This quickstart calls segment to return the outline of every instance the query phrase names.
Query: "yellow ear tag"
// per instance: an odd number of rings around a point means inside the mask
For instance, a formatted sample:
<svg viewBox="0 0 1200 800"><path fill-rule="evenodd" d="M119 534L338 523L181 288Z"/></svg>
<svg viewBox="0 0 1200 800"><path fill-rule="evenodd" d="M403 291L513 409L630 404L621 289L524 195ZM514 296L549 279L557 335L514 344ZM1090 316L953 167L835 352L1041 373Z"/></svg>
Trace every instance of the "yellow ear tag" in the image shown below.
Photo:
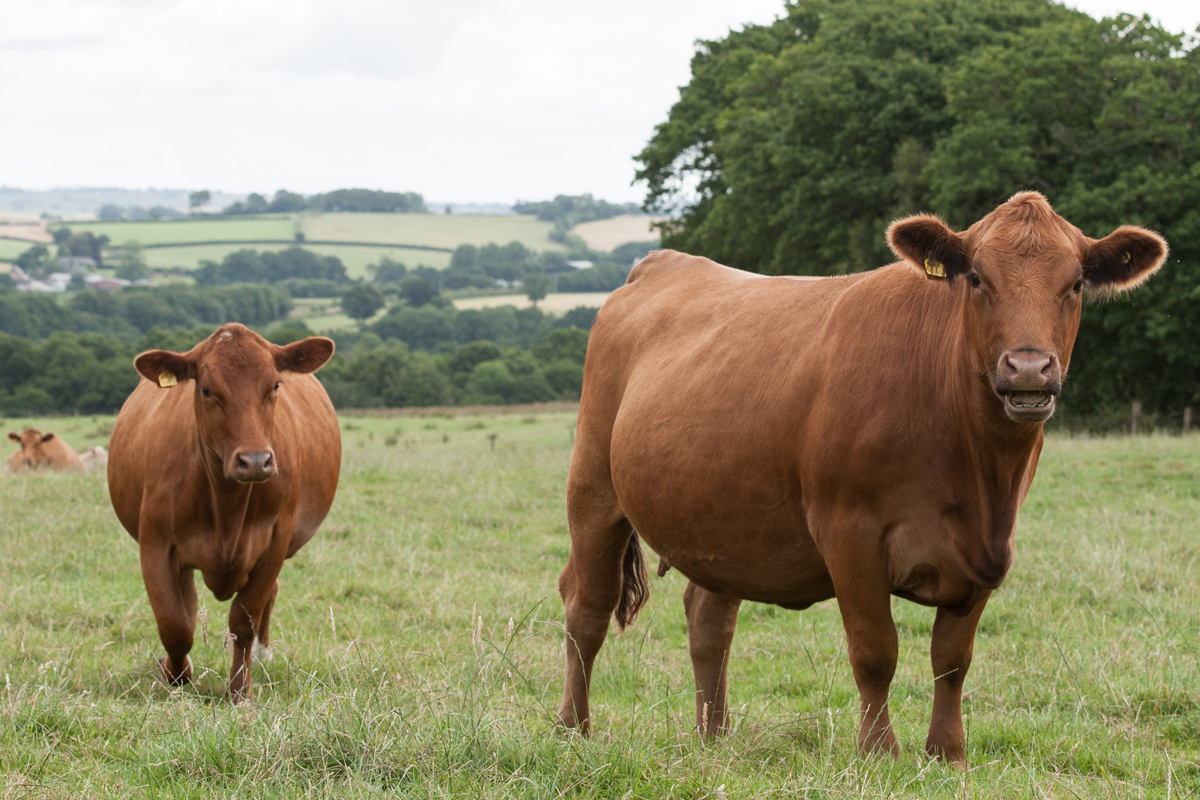
<svg viewBox="0 0 1200 800"><path fill-rule="evenodd" d="M1127 251L1123 254L1122 259L1122 263L1126 265L1130 264L1132 258L1131 253Z"/></svg>
<svg viewBox="0 0 1200 800"><path fill-rule="evenodd" d="M175 375L169 371L163 370L158 377L158 382L161 388L166 388L177 385L178 381Z"/></svg>
<svg viewBox="0 0 1200 800"><path fill-rule="evenodd" d="M946 272L944 266L941 262L934 258L926 256L924 263L925 270L929 279L946 279Z"/></svg>

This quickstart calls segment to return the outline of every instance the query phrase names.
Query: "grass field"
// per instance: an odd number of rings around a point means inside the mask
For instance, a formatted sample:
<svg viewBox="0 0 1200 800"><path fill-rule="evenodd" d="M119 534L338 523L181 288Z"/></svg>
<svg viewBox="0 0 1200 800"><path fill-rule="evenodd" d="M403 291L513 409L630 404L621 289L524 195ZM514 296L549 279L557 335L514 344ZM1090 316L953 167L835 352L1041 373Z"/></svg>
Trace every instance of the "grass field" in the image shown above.
<svg viewBox="0 0 1200 800"><path fill-rule="evenodd" d="M89 222L71 223L67 225L73 233L90 232L97 236L108 235L113 246L118 246L130 241L136 241L145 246L176 243L187 243L220 241L292 240L295 233L295 223L291 215L273 215L253 218L207 218L150 222Z"/></svg>
<svg viewBox="0 0 1200 800"><path fill-rule="evenodd" d="M893 689L892 714L903 752L899 759L859 756L854 749L857 701L835 603L800 612L746 603L729 668L735 729L725 741L707 744L692 732L693 705L678 572L652 580L653 595L635 625L600 651L594 681L595 735L588 741L556 731L551 720L561 692L561 606L555 583L569 552L562 500L574 413L514 410L510 413L342 416L345 448L340 496L322 530L284 569L276 610L275 660L254 667L259 694L253 704L235 707L222 698L229 668L221 637L227 607L201 590L202 624L193 655L198 681L185 689L168 689L156 678L157 636L139 575L137 547L112 517L102 474L11 476L0 480L4 556L0 561L0 768L7 797L152 796L156 797L907 798L1184 798L1200 792L1200 677L1197 638L1200 489L1200 438L1051 438L1021 520L1015 566L982 619L965 704L970 770L959 774L921 754L932 696L928 649L933 611L895 599L901 659ZM58 432L77 448L105 442L111 417L31 421Z"/></svg>
<svg viewBox="0 0 1200 800"><path fill-rule="evenodd" d="M580 306L599 308L611 293L603 292L593 293L551 293L538 303L538 307L545 312L561 313ZM452 300L458 310L490 308L510 305L520 308L526 308L532 305L526 295L492 295L479 297L465 298Z"/></svg>
<svg viewBox="0 0 1200 800"><path fill-rule="evenodd" d="M656 241L660 238L659 231L650 227L653 222L659 221L664 218L638 215L622 215L617 217L578 224L570 232L581 237L592 250L607 252L624 243Z"/></svg>
<svg viewBox="0 0 1200 800"><path fill-rule="evenodd" d="M367 275L367 266L387 257L413 267L421 265L442 269L449 265L451 254L443 251L392 247L384 246L375 247L340 245L323 245L301 244L304 249L323 255L332 255L341 259L350 277L362 277ZM229 253L248 248L263 252L284 250L291 245L246 243L240 244L201 245L178 247L161 247L145 250L143 254L149 267L160 269L180 268L189 270L197 268L202 260L220 261Z"/></svg>
<svg viewBox="0 0 1200 800"><path fill-rule="evenodd" d="M356 322L341 311L339 298L297 298L292 300L294 307L288 318L302 321L315 333L329 333L341 330L351 330L356 328ZM379 310L368 322L376 322L387 314L388 307Z"/></svg>
<svg viewBox="0 0 1200 800"><path fill-rule="evenodd" d="M3 238L0 238L0 260L7 261L12 261L31 247L37 245L34 242Z"/></svg>
<svg viewBox="0 0 1200 800"><path fill-rule="evenodd" d="M408 244L454 249L462 244L484 245L490 243L505 244L515 240L536 251L563 250L563 246L547 239L554 226L529 215L447 215L441 214L326 213L302 215L301 228L307 239L315 241L351 241Z"/></svg>

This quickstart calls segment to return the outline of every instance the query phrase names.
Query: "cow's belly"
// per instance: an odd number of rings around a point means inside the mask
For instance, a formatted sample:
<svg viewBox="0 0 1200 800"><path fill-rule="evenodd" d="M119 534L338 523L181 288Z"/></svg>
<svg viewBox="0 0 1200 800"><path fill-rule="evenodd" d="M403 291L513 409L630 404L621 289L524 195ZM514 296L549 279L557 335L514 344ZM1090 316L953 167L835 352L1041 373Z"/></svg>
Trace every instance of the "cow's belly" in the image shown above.
<svg viewBox="0 0 1200 800"><path fill-rule="evenodd" d="M662 538L651 533L643 536L649 546L665 558L670 565L698 585L710 591L747 600L776 604L792 608L804 608L834 596L833 586L824 562L814 547L806 546L785 534L778 537L771 547L731 547L700 552L694 548L680 548L675 537Z"/></svg>
<svg viewBox="0 0 1200 800"><path fill-rule="evenodd" d="M622 510L647 545L695 583L711 591L750 600L802 607L834 595L825 562L809 534L795 473L773 462L753 441L730 436L728 416L717 420L692 414L655 419L623 410L614 431L610 465L613 484Z"/></svg>

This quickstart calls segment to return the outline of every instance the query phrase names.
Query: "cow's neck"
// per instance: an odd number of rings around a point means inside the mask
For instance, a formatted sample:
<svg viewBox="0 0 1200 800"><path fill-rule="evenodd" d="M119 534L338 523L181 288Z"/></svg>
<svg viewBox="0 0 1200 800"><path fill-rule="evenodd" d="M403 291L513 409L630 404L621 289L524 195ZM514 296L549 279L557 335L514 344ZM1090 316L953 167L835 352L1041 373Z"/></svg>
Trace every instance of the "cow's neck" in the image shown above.
<svg viewBox="0 0 1200 800"><path fill-rule="evenodd" d="M205 454L202 460L207 494L222 556L231 560L237 552L246 531L246 524L256 484L243 484L225 477L222 459L201 443L201 451Z"/></svg>
<svg viewBox="0 0 1200 800"><path fill-rule="evenodd" d="M1043 423L1015 423L1008 418L991 385L990 376L969 359L959 357L948 362L958 364L952 392L956 405L969 411L955 415L959 429L956 439L960 448L958 477L965 496L971 500L983 550L979 565L981 572L998 581L1011 562L1012 537L1018 511L1029 485L1043 439ZM962 348L961 341L951 345Z"/></svg>

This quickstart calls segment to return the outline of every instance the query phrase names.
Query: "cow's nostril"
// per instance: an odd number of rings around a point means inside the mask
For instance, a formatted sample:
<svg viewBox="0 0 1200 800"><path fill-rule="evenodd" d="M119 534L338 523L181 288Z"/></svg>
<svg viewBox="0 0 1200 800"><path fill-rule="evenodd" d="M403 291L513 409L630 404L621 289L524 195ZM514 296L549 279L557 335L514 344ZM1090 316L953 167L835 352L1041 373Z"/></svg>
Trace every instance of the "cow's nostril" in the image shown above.
<svg viewBox="0 0 1200 800"><path fill-rule="evenodd" d="M235 470L242 476L272 475L275 471L273 453L269 452L255 453L238 453L235 458Z"/></svg>

